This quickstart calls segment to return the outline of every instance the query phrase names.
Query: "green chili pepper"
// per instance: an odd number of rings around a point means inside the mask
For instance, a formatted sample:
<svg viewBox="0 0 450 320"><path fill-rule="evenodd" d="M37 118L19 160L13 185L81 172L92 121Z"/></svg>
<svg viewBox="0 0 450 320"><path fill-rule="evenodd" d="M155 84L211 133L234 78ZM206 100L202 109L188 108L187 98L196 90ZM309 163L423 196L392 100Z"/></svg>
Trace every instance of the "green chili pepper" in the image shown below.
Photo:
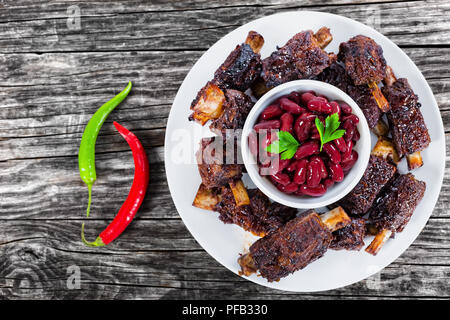
<svg viewBox="0 0 450 320"><path fill-rule="evenodd" d="M85 129L81 140L78 157L80 175L83 182L85 182L88 188L89 194L88 206L86 212L88 218L89 214L91 202L92 186L96 179L95 160L95 145L98 134L104 122L110 113L126 98L130 91L132 86L132 82L129 82L125 89L118 94L113 98L101 106L95 113L89 121Z"/></svg>

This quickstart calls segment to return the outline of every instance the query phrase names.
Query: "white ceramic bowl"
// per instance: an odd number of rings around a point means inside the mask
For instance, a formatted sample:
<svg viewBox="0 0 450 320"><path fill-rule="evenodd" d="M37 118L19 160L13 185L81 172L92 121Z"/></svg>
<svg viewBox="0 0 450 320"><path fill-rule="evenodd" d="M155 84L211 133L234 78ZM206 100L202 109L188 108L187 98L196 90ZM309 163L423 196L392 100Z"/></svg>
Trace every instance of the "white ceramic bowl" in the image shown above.
<svg viewBox="0 0 450 320"><path fill-rule="evenodd" d="M259 99L252 109L248 116L244 125L241 143L243 161L250 177L257 187L270 198L275 201L290 207L305 209L324 207L337 201L343 197L353 189L362 177L367 166L370 155L371 147L371 140L370 131L366 120L361 110L355 102L345 93L336 87L323 82L312 80L297 80L282 84L272 89ZM354 148L358 153L359 157L353 168L345 175L344 180L331 186L325 194L319 197L314 197L291 195L282 192L277 189L268 178L260 175L255 157L251 153L248 146L248 135L252 130L259 116L264 109L274 101L280 97L294 91L304 92L304 91L314 90L318 95L323 95L330 100L343 101L352 107L353 113L357 115L360 120L357 126L361 137Z"/></svg>

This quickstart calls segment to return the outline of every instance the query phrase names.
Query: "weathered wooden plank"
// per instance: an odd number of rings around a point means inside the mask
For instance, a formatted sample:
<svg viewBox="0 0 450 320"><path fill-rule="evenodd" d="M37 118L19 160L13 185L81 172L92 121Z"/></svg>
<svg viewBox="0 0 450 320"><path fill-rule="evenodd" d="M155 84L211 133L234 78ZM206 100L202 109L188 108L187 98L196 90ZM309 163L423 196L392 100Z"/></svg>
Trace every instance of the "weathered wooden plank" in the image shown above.
<svg viewBox="0 0 450 320"><path fill-rule="evenodd" d="M168 297L189 298L219 298L224 291L229 292L226 298L244 299L256 294L262 298L300 298L298 294L287 293L262 287L251 283L224 269L205 252L190 238L181 221L135 221L117 243L105 248L89 248L82 245L79 239L80 221L48 221L42 220L37 223L29 221L0 221L0 228L10 230L6 239L0 239L0 293L5 296L19 298L145 298ZM430 242L431 246L413 245L395 262L377 274L366 280L345 288L306 296L343 297L357 296L363 298L378 296L395 297L450 297L450 290L448 284L450 272L450 260L448 235L450 230L447 226L445 233L440 240L445 238L445 246L435 247L436 239ZM70 266L79 267L81 272L81 290L69 290L67 286L68 270ZM91 229L101 228L103 222L93 221L88 222ZM136 242L137 235L140 240Z"/></svg>
<svg viewBox="0 0 450 320"><path fill-rule="evenodd" d="M78 171L77 156L73 156L4 162L0 162L0 201L1 205L0 218L29 219L50 218L70 219L84 217L87 200L87 189L80 179ZM111 217L120 207L127 195L133 179L134 168L133 159L125 141L116 142L113 152L96 155L97 180L93 188L93 200L91 212L95 213L96 217ZM146 199L139 212L140 217L147 218L167 218L178 217L170 196L164 171L163 158L163 147L147 148L150 161L150 182Z"/></svg>
<svg viewBox="0 0 450 320"><path fill-rule="evenodd" d="M238 11L235 6L207 8L199 10L158 11L139 9L126 10L127 6L120 4L87 5L87 2L77 2L81 16L79 29L70 27L66 17L68 4L48 3L46 12L56 12L48 17L43 17L33 20L24 20L20 17L10 18L19 20L0 23L0 51L5 53L18 52L81 51L105 51L154 50L205 49L229 32L239 26L256 18L289 10L312 9L347 16L359 21L373 25L383 33L400 45L450 44L450 33L446 17L450 7L449 1L441 0L431 1L416 1L393 3L378 3L362 5L336 6L304 6L290 3L265 6L241 6ZM42 10L42 4L35 10Z"/></svg>
<svg viewBox="0 0 450 320"><path fill-rule="evenodd" d="M0 97L0 160L23 158L73 155L85 125L89 118L101 104L113 96L130 78L134 83L134 88L128 98L111 115L109 121L117 120L134 130L148 131L149 140L145 143L149 146L163 145L164 130L171 103L184 76L200 54L185 52L155 53L144 52L120 53L95 53L0 55L0 80L1 91ZM407 52L423 71L434 91L441 109L445 125L449 122L450 99L447 88L450 77L450 70L445 62L450 56L449 48L418 48L414 49L408 48ZM111 125L107 124L101 134L116 136ZM123 62L118 68L108 69L107 65L115 65L117 60ZM101 146L103 139L99 139L99 150L108 151ZM152 67L148 66L150 60Z"/></svg>
<svg viewBox="0 0 450 320"><path fill-rule="evenodd" d="M16 160L0 162L0 187L1 219L37 219L45 217L47 219L75 219L83 216L87 202L87 190L79 178L76 151L76 146L72 149L73 155L69 157L55 157L36 159ZM92 210L99 217L111 217L111 212L116 212L124 200L132 182L134 169L131 155L125 142L120 140L116 143L109 141L104 145L110 147L109 153L97 154L96 161L98 179L94 186L94 194ZM172 202L168 188L163 163L163 147L156 148L147 148L150 160L151 179L148 194L138 215L143 218L179 218ZM449 207L450 199L450 169L447 168L440 197L432 216L439 217L450 217ZM449 140L446 148L450 148Z"/></svg>

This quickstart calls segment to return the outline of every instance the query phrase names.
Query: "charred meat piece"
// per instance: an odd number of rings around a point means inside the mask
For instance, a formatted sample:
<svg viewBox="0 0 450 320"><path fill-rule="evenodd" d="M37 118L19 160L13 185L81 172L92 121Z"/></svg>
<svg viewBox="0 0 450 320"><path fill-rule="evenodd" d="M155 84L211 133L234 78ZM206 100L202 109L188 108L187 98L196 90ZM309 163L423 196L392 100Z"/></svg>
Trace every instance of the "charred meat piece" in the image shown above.
<svg viewBox="0 0 450 320"><path fill-rule="evenodd" d="M188 120L195 120L203 125L209 120L216 119L221 115L223 110L222 106L225 101L226 89L235 89L243 92L249 88L256 79L260 76L261 70L261 60L259 52L264 42L263 37L256 32L250 31L245 42L234 49L229 55L221 66L215 71L214 78L205 85L198 93L196 97L191 104L190 109L194 111Z"/></svg>
<svg viewBox="0 0 450 320"><path fill-rule="evenodd" d="M230 89L225 91L225 101L223 105L223 111L219 118L215 119L210 126L210 129L218 134L226 135L226 130L231 129L242 129L248 114L253 106L253 103L249 96L242 92L235 90Z"/></svg>
<svg viewBox="0 0 450 320"><path fill-rule="evenodd" d="M341 43L339 48L338 59L344 63L346 72L352 80L354 84L358 86L363 85L367 85L378 106L383 112L387 112L389 109L389 104L376 83L386 78L386 62L383 56L383 49L372 39L363 35L359 35L352 38L347 42Z"/></svg>
<svg viewBox="0 0 450 320"><path fill-rule="evenodd" d="M424 149L428 146L431 140L421 112L417 103L418 99L406 79L402 78L397 80L390 86L383 87L383 92L391 105L391 109L387 114L388 120L390 125L394 144L400 157L407 155L411 155Z"/></svg>
<svg viewBox="0 0 450 320"><path fill-rule="evenodd" d="M219 88L226 89L236 89L242 91L246 91L259 75L261 71L261 59L259 53L254 52L249 44L245 44L238 45L230 54L222 65L215 72L213 81Z"/></svg>
<svg viewBox="0 0 450 320"><path fill-rule="evenodd" d="M377 198L369 213L370 222L378 229L378 233L375 238L366 250L375 256L389 237L396 233L401 232L409 221L415 209L423 197L426 187L426 183L415 179L414 175L409 174L400 175L393 180Z"/></svg>
<svg viewBox="0 0 450 320"><path fill-rule="evenodd" d="M227 146L220 137L212 137L210 138L203 138L200 143L200 147L196 155L199 172L204 186L209 189L212 188L221 187L228 184L232 181L239 180L242 176L242 172L243 164L237 164L236 158L234 158L228 153Z"/></svg>
<svg viewBox="0 0 450 320"><path fill-rule="evenodd" d="M370 128L372 129L376 127L380 118L381 114L379 107L370 90L366 85L354 85L351 79L347 74L344 67L340 64L336 62L326 69L315 78L317 80L329 83L337 87L348 94L358 105L361 108Z"/></svg>
<svg viewBox="0 0 450 320"><path fill-rule="evenodd" d="M238 261L242 268L242 273L247 276L259 270L260 274L270 282L275 281L305 267L312 262L323 256L327 250L332 240L332 233L335 227L342 227L351 222L350 219L340 207L339 207L320 217L314 210L310 210L291 220L281 227L255 242L250 248L250 252L240 257Z"/></svg>
<svg viewBox="0 0 450 320"><path fill-rule="evenodd" d="M352 223L348 225L343 228L333 232L332 237L332 241L329 248L336 250L355 250L359 251L364 245L364 239L366 232L365 220L361 218L352 219Z"/></svg>
<svg viewBox="0 0 450 320"><path fill-rule="evenodd" d="M319 42L311 30L298 33L288 41L285 45L274 52L262 62L263 67L262 76L267 87L271 88L286 82L299 79L307 79L317 75L321 72L336 60L336 56L325 52L321 47Z"/></svg>
<svg viewBox="0 0 450 320"><path fill-rule="evenodd" d="M355 85L366 85L370 82L378 82L384 79L386 72L386 62L384 58L382 48L371 38L362 35L358 35L345 42L340 44L338 58L340 61L344 62L347 73L351 78Z"/></svg>
<svg viewBox="0 0 450 320"><path fill-rule="evenodd" d="M363 176L354 189L337 203L345 209L347 213L354 215L364 215L371 207L376 197L382 189L394 175L396 171L396 166L393 164L377 156L371 155L368 166Z"/></svg>
<svg viewBox="0 0 450 320"><path fill-rule="evenodd" d="M231 189L227 187L223 187L221 191L221 201L216 205L214 210L220 213L219 219L226 223L232 223L238 225L244 229L258 236L263 236L272 231L277 229L296 216L297 211L296 209L284 206L277 203L271 203L266 195L257 189L252 189L248 190L248 194L250 201L250 205L237 206Z"/></svg>

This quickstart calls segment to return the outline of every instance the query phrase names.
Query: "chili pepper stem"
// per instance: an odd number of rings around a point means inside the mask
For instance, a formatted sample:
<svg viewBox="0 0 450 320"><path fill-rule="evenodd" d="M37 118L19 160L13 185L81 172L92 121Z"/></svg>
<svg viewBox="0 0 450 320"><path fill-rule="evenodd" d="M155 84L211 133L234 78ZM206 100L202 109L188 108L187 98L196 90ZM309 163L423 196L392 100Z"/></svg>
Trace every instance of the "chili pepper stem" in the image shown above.
<svg viewBox="0 0 450 320"><path fill-rule="evenodd" d="M98 238L96 240L92 242L88 242L85 237L84 233L84 229L85 223L82 223L81 231L81 235L82 241L85 245L92 247L96 247L105 246L105 245L100 237L96 237Z"/></svg>
<svg viewBox="0 0 450 320"><path fill-rule="evenodd" d="M92 184L88 184L87 187L88 185L88 204L86 212L86 216L89 217L90 210L92 198Z"/></svg>

